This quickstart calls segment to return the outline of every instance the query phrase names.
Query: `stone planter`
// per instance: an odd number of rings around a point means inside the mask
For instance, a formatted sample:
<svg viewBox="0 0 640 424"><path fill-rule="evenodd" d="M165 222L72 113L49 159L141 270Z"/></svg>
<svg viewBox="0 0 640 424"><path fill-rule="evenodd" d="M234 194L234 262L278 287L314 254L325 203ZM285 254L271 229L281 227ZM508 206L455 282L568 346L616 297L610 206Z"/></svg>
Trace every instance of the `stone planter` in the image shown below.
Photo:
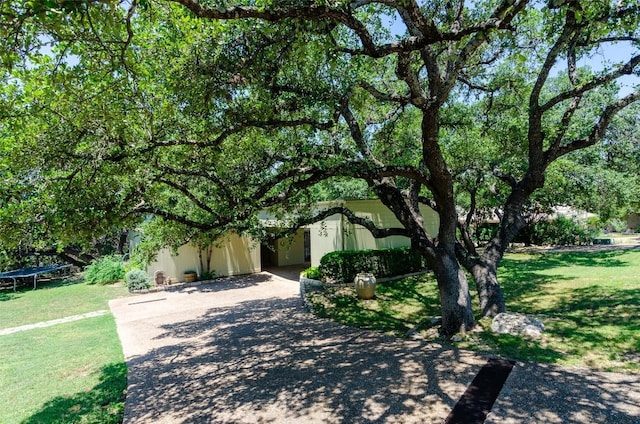
<svg viewBox="0 0 640 424"><path fill-rule="evenodd" d="M166 284L168 284L168 280L164 271L160 270L157 270L154 274L154 282L156 286L162 286Z"/></svg>
<svg viewBox="0 0 640 424"><path fill-rule="evenodd" d="M360 273L355 276L354 282L356 293L358 298L366 300L368 299L372 299L375 295L376 279L374 275L370 273Z"/></svg>
<svg viewBox="0 0 640 424"><path fill-rule="evenodd" d="M184 278L185 283L188 283L195 282L197 278L197 273L193 272L185 272L183 276Z"/></svg>
<svg viewBox="0 0 640 424"><path fill-rule="evenodd" d="M310 288L321 288L322 286L322 281L309 278L305 277L302 275L300 275L299 280L300 284Z"/></svg>

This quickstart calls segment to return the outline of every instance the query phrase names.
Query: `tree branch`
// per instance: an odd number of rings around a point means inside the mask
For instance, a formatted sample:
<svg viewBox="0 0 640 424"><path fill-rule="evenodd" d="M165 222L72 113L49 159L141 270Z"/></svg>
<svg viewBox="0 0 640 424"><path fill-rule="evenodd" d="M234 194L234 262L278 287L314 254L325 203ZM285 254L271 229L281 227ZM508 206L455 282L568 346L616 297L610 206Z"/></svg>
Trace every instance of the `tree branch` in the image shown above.
<svg viewBox="0 0 640 424"><path fill-rule="evenodd" d="M438 206L434 199L428 198L424 196L418 196L418 200L420 203L430 207L431 208L435 211L437 212L439 211Z"/></svg>
<svg viewBox="0 0 640 424"><path fill-rule="evenodd" d="M378 50L371 35L364 24L349 13L345 11L323 5L289 6L265 8L250 6L206 7L193 0L168 0L184 6L200 18L220 20L259 19L271 22L277 22L291 18L296 19L329 20L343 24L354 31L360 39L364 50L370 55L379 57Z"/></svg>
<svg viewBox="0 0 640 424"><path fill-rule="evenodd" d="M349 128L352 138L358 147L363 156L378 166L383 166L382 162L376 159L366 142L361 128L350 108L348 102L348 97L345 98L340 106L340 110Z"/></svg>
<svg viewBox="0 0 640 424"><path fill-rule="evenodd" d="M575 14L569 10L562 31L549 51L541 68L536 79L534 86L530 95L529 107L530 111L535 111L538 115L540 107L539 102L542 90L557 59L560 56L575 30Z"/></svg>
<svg viewBox="0 0 640 424"><path fill-rule="evenodd" d="M493 175L499 179L506 183L513 189L517 186L517 182L514 176L510 174L506 174L499 170L496 165L493 170Z"/></svg>
<svg viewBox="0 0 640 424"><path fill-rule="evenodd" d="M515 17L526 5L528 1L503 0L496 8L487 22L494 22L494 27L481 31L477 31L473 33L473 37L462 47L456 55L449 55L456 58L449 61L447 65L447 73L438 91L437 98L440 103L444 102L448 97L451 90L455 84L463 68L468 64L470 57L476 53L480 47L489 40L488 33L490 29L501 29L508 28Z"/></svg>
<svg viewBox="0 0 640 424"><path fill-rule="evenodd" d="M402 106L407 105L410 101L410 97L387 93L382 92L372 85L364 81L360 83L360 86L372 95L376 99L385 102L392 102L401 104Z"/></svg>
<svg viewBox="0 0 640 424"><path fill-rule="evenodd" d="M552 98L544 104L539 107L539 111L546 111L563 101L568 99L577 97L593 89L613 81L618 78L624 75L629 75L633 73L635 69L640 63L640 54L631 58L627 63L616 70L607 74L601 76L580 86L578 86L573 89L560 94Z"/></svg>
<svg viewBox="0 0 640 424"><path fill-rule="evenodd" d="M548 164L560 157L573 151L585 148L593 145L600 141L604 136L612 118L620 111L632 103L640 100L640 90L630 94L607 106L601 115L598 121L593 127L589 135L580 139L576 139L562 146L553 146L544 153L544 163Z"/></svg>
<svg viewBox="0 0 640 424"><path fill-rule="evenodd" d="M367 218L359 217L348 208L341 206L337 206L325 210L317 214L310 219L308 223L318 222L334 214L340 214L344 216L353 224L359 225L367 229L371 233L374 238L383 238L391 236L404 236L409 237L409 232L404 228L380 228L376 226L374 222Z"/></svg>
<svg viewBox="0 0 640 424"><path fill-rule="evenodd" d="M187 188L176 182L161 177L154 180L158 182L166 185L182 193L186 197L190 200L199 208L214 216L218 217L220 215L206 204L197 198L198 197Z"/></svg>
<svg viewBox="0 0 640 424"><path fill-rule="evenodd" d="M133 212L144 214L149 214L161 217L168 220L182 224L188 227L195 228L204 231L209 231L222 226L222 223L218 222L210 223L206 224L201 222L194 221L184 216L169 212L147 204L143 203L134 208Z"/></svg>
<svg viewBox="0 0 640 424"><path fill-rule="evenodd" d="M408 53L400 53L397 57L396 76L401 80L405 82L409 89L410 93L410 100L413 105L422 110L427 104L427 98L421 86L420 80L416 74L411 68L411 55ZM428 68L430 72L432 71Z"/></svg>
<svg viewBox="0 0 640 424"><path fill-rule="evenodd" d="M581 102L583 95L579 94L573 98L571 103L567 108L564 113L557 131L555 138L551 143L551 149L556 149L561 143L569 127L570 122ZM569 44L567 56L567 71L569 80L574 88L578 85L578 72L576 56L576 45L575 40Z"/></svg>
<svg viewBox="0 0 640 424"><path fill-rule="evenodd" d="M432 188L432 183L428 175L418 168L408 165L390 165L368 170L371 174L380 177L386 177L401 176L420 183L430 189Z"/></svg>

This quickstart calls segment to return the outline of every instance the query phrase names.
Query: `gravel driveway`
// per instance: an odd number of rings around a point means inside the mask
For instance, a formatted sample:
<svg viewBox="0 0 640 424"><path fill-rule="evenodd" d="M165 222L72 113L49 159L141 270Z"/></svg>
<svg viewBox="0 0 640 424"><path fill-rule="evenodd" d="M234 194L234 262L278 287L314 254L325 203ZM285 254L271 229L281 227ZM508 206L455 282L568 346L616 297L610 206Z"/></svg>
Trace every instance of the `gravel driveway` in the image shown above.
<svg viewBox="0 0 640 424"><path fill-rule="evenodd" d="M421 341L404 340L339 325L310 315L302 308L297 283L286 276L262 273L244 277L229 278L215 283L113 300L109 304L115 316L129 371L124 423L441 423L446 417L487 359L472 353ZM640 423L640 377L561 369L553 366L517 363L486 423Z"/></svg>

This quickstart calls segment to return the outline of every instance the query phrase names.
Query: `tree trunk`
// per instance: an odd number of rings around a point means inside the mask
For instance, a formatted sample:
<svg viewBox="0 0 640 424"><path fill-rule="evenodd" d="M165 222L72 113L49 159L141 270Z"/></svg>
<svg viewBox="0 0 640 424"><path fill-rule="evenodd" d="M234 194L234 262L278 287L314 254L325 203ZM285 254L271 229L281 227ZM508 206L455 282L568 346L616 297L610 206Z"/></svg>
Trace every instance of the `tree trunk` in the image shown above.
<svg viewBox="0 0 640 424"><path fill-rule="evenodd" d="M124 255L125 253L125 247L127 243L128 237L128 231L124 228L120 233L118 241L117 251L119 255Z"/></svg>
<svg viewBox="0 0 640 424"><path fill-rule="evenodd" d="M497 276L497 270L500 263L508 246L514 239L518 233L526 224L522 213L524 203L535 189L542 186L544 181L528 176L523 181L514 187L506 203L498 232L490 241L480 257L469 261L463 261L465 267L472 275L476 283L482 315L492 317L506 310L505 300Z"/></svg>
<svg viewBox="0 0 640 424"><path fill-rule="evenodd" d="M55 256L59 257L62 261L66 262L78 267L84 267L90 264L93 260L97 259L94 256L84 253L77 249L70 247L65 247L63 251L59 252L55 250L48 250L40 251L40 254L48 256Z"/></svg>
<svg viewBox="0 0 640 424"><path fill-rule="evenodd" d="M445 335L450 336L460 332L464 332L472 329L475 325L475 321L473 316L467 278L463 271L460 267L455 257L450 255L445 252L438 252L436 262L432 264L437 281L439 290L442 314L442 330Z"/></svg>
<svg viewBox="0 0 640 424"><path fill-rule="evenodd" d="M497 278L497 266L480 261L470 269L476 284L482 316L493 317L502 312L506 312L506 307L503 294Z"/></svg>

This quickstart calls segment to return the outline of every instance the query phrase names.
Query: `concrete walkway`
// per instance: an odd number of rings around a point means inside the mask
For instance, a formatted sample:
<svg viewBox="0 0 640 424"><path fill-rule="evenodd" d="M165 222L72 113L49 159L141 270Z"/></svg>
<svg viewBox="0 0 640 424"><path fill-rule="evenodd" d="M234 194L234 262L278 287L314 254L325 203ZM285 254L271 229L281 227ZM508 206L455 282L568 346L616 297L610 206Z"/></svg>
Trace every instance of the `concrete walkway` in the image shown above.
<svg viewBox="0 0 640 424"><path fill-rule="evenodd" d="M99 316L106 314L109 311L103 310L100 310L92 312L76 315L66 317L58 319L40 322L33 324L24 325L16 327L12 327L0 330L0 336L11 334L18 332L25 331L37 328L43 328L51 326L75 321Z"/></svg>
<svg viewBox="0 0 640 424"><path fill-rule="evenodd" d="M210 284L112 300L109 305L115 316L129 371L129 383L124 423L442 423L487 358L471 353L420 341L401 340L370 332L345 327L310 315L301 306L298 283L287 274L277 275L263 273ZM566 370L547 365L517 364L486 422L496 423L639 423L640 419L640 377Z"/></svg>

